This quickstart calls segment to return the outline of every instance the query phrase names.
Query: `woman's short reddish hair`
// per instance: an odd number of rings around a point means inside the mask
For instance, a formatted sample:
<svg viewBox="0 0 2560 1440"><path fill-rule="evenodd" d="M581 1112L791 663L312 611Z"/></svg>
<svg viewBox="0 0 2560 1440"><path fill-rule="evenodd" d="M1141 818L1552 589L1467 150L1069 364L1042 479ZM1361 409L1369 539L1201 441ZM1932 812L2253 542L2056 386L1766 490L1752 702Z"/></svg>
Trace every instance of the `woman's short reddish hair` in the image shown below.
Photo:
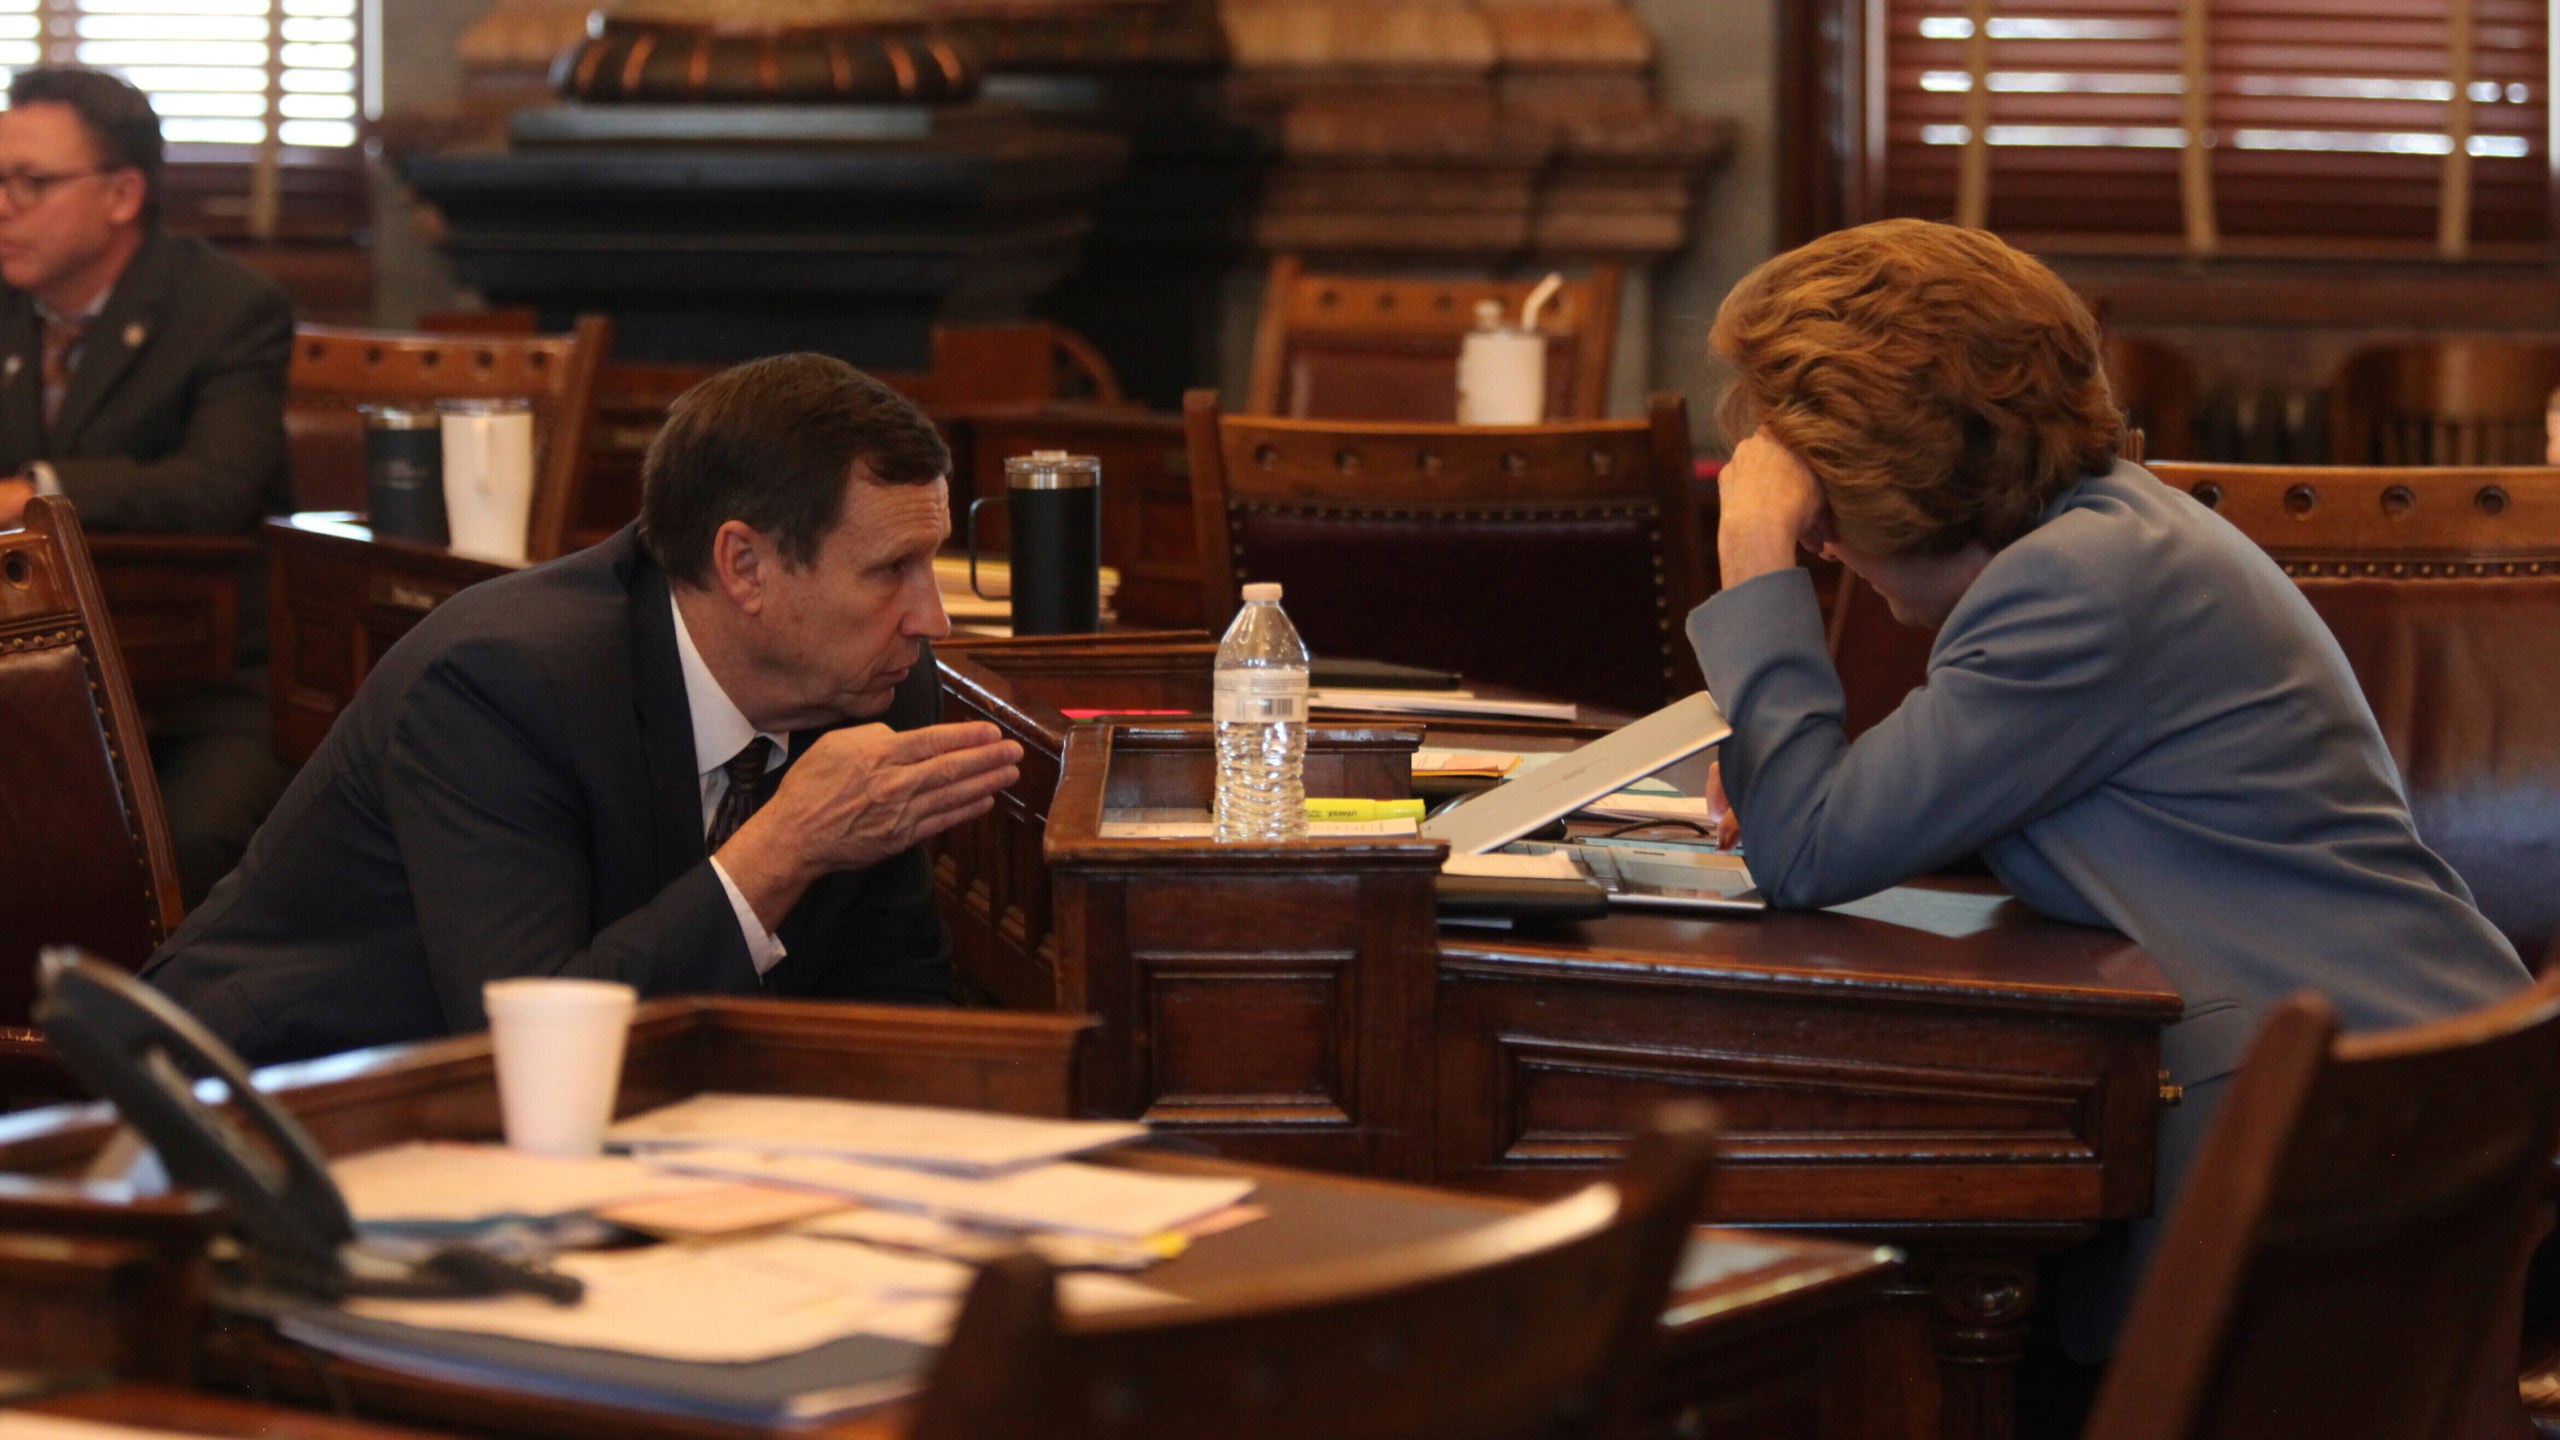
<svg viewBox="0 0 2560 1440"><path fill-rule="evenodd" d="M2079 476L2110 466L2124 426L2101 365L2097 324L2085 304L2045 265L1984 232L1914 220L1887 220L1830 234L1760 265L1729 293L1718 314L1710 344L1736 371L1719 416L1735 441L1761 427L1799 456L1821 483L1842 539L1878 554L1946 554L1977 541L1995 552L2031 529L2050 500Z"/></svg>

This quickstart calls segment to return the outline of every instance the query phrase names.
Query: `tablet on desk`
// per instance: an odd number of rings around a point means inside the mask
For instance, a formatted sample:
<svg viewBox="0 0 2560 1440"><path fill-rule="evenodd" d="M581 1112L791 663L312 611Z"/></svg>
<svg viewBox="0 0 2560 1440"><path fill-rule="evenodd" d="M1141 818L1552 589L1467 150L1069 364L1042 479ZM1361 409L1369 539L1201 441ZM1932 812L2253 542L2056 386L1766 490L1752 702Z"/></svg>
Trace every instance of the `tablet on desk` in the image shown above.
<svg viewBox="0 0 2560 1440"><path fill-rule="evenodd" d="M1454 855L1488 853L1627 785L1723 740L1731 730L1714 699L1702 690L1555 759L1518 778L1460 802L1423 822L1421 836L1446 842Z"/></svg>
<svg viewBox="0 0 2560 1440"><path fill-rule="evenodd" d="M1712 697L1703 690L1495 788L1461 801L1423 823L1420 834L1449 843L1453 856L1493 853L1565 855L1585 877L1601 885L1611 906L1681 910L1748 911L1767 908L1740 855L1623 841L1604 846L1520 841L1520 837L1724 739L1731 729Z"/></svg>
<svg viewBox="0 0 2560 1440"><path fill-rule="evenodd" d="M1651 846L1620 841L1607 844L1520 841L1505 847L1501 853L1565 854L1584 875L1601 886L1608 904L1619 907L1681 911L1746 912L1765 910L1768 906L1740 854L1676 846Z"/></svg>

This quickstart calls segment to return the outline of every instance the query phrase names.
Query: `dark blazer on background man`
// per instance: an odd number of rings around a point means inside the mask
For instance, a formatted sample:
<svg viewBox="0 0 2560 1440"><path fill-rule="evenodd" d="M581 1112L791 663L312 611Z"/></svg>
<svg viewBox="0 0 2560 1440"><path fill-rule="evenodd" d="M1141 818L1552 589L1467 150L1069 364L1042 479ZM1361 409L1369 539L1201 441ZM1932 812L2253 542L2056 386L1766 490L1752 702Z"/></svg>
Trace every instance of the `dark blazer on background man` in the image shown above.
<svg viewBox="0 0 2560 1440"><path fill-rule="evenodd" d="M481 982L503 976L552 974L624 980L646 996L759 989L735 910L706 856L698 774L667 581L630 528L586 552L461 591L388 651L252 843L247 856L141 972L258 1064L484 1027ZM773 993L916 1000L949 998L948 946L921 846L863 871L830 875L811 888L777 931L788 952L761 981ZM904 730L936 721L939 677L928 653L900 687L883 721ZM795 757L817 732L794 736Z"/></svg>
<svg viewBox="0 0 2560 1440"><path fill-rule="evenodd" d="M0 475L21 475L34 460L48 461L87 529L247 534L263 515L290 509L282 412L294 322L292 306L277 285L199 240L154 230L146 238L85 335L81 352L53 425L43 421L41 320L29 295L10 289L0 301Z"/></svg>

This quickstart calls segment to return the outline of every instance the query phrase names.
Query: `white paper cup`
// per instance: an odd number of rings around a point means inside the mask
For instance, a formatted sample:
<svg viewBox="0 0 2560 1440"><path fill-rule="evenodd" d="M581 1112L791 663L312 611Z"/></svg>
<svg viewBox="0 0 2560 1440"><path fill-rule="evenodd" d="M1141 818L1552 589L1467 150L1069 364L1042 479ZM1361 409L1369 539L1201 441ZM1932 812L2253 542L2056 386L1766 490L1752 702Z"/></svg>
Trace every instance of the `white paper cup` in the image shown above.
<svg viewBox="0 0 2560 1440"><path fill-rule="evenodd" d="M453 402L440 415L444 491L451 549L513 562L526 560L533 475L533 417L529 409L500 402Z"/></svg>
<svg viewBox="0 0 2560 1440"><path fill-rule="evenodd" d="M1474 331L1463 338L1459 367L1459 423L1475 425L1534 425L1544 421L1546 336L1535 331Z"/></svg>
<svg viewBox="0 0 2560 1440"><path fill-rule="evenodd" d="M537 1154L579 1157L598 1155L618 1090L625 1044L637 993L630 986L614 982L558 978L519 978L485 983L484 1004L490 1020L504 1130L510 1147Z"/></svg>

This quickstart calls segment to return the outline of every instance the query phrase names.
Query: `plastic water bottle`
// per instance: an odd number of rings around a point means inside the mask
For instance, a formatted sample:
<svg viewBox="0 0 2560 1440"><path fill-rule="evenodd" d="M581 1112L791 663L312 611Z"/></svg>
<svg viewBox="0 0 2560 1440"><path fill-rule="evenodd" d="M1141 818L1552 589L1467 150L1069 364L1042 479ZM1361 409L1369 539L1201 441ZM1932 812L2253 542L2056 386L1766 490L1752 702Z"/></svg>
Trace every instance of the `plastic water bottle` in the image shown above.
<svg viewBox="0 0 2560 1440"><path fill-rule="evenodd" d="M1303 780L1309 680L1309 651L1279 604L1283 587L1273 582L1243 586L1244 606L1222 640L1215 661L1214 719L1218 754L1214 833L1221 844L1301 839L1306 827Z"/></svg>

